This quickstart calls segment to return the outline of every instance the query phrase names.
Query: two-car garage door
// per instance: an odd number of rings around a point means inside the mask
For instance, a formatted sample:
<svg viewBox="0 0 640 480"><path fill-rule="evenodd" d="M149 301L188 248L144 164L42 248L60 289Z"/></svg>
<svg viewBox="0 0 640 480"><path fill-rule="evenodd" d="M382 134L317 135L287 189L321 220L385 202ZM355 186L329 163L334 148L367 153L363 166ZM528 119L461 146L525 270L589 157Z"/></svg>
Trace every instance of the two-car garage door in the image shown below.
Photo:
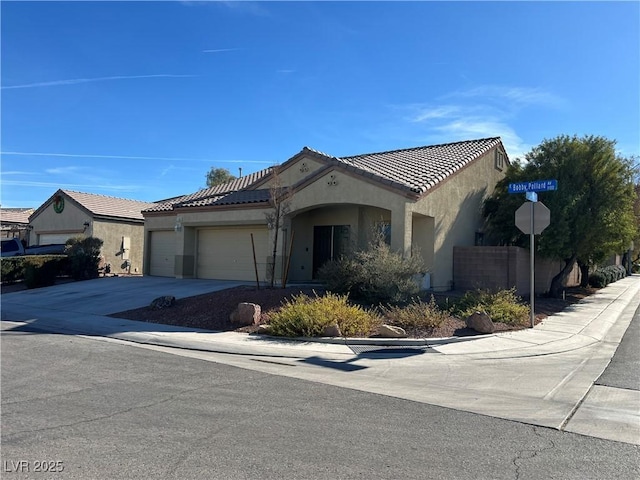
<svg viewBox="0 0 640 480"><path fill-rule="evenodd" d="M251 237L253 235L259 278L262 282L265 278L266 264L268 253L268 231L266 227L254 226L250 227L222 227L198 230L197 269L197 278L221 279L255 281L255 271Z"/></svg>

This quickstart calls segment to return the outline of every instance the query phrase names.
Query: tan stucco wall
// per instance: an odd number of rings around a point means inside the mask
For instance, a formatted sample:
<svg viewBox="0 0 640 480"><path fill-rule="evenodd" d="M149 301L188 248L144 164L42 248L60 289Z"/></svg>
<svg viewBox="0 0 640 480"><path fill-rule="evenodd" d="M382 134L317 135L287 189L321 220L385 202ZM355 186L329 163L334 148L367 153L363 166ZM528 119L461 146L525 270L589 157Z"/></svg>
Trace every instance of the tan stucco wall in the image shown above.
<svg viewBox="0 0 640 480"><path fill-rule="evenodd" d="M308 177L318 170L324 167L324 164L307 156L303 156L287 165L283 165L283 169L279 171L278 176L282 186L289 186L294 185L304 178ZM258 188L269 188L274 180L270 179Z"/></svg>
<svg viewBox="0 0 640 480"><path fill-rule="evenodd" d="M435 226L434 260L431 272L431 284L433 289L448 289L453 281L453 246L473 246L475 241L475 233L482 230L483 224L481 210L484 199L492 193L496 183L504 177L504 172L495 168L495 153L492 149L490 152L449 178L433 191L417 202L408 206L412 212L434 218Z"/></svg>
<svg viewBox="0 0 640 480"><path fill-rule="evenodd" d="M38 239L40 234L68 234L69 238L76 236L81 236L85 234L90 234L85 231L84 222L92 222L91 215L86 211L81 209L71 202L68 197L65 197L65 203L63 211L59 214L55 212L51 203L30 220L30 224L33 228L30 237L30 245L38 245Z"/></svg>
<svg viewBox="0 0 640 480"><path fill-rule="evenodd" d="M103 245L101 252L105 262L111 264L111 273L128 273L126 272L143 274L144 247L144 225L98 219L93 222L90 235L103 240ZM129 237L130 241L129 259L130 263L130 269L125 268L121 249L123 237Z"/></svg>

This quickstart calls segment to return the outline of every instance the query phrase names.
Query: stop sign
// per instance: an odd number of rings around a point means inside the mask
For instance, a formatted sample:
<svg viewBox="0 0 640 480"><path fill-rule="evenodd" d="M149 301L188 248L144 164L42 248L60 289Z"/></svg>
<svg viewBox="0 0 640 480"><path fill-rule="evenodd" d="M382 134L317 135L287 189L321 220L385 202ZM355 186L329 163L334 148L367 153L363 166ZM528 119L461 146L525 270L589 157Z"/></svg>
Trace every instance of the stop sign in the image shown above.
<svg viewBox="0 0 640 480"><path fill-rule="evenodd" d="M550 211L542 202L526 202L518 208L515 213L515 223L519 230L526 234L540 234L550 223ZM533 215L533 232L532 229L532 224L531 219Z"/></svg>

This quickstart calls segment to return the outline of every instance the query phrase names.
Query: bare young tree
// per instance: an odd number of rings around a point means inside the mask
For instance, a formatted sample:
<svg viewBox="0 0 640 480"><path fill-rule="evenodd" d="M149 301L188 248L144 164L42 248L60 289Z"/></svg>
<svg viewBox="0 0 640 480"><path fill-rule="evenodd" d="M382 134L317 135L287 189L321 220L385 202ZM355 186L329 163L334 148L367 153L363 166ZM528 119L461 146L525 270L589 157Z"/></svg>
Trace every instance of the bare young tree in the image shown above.
<svg viewBox="0 0 640 480"><path fill-rule="evenodd" d="M271 179L270 196L269 200L271 208L269 212L265 214L268 228L271 230L275 229L273 237L273 246L271 260L269 267L270 286L273 288L275 284L275 276L277 251L279 231L283 227L284 221L291 208L292 191L289 187L283 186L282 181L277 167L274 167L271 174Z"/></svg>

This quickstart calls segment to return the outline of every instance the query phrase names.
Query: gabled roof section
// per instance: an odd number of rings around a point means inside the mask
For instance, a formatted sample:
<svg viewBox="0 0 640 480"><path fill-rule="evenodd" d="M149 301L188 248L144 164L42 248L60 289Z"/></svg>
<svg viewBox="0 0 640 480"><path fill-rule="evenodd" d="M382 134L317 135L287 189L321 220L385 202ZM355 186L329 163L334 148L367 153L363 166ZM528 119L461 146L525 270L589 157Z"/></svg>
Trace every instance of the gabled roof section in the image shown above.
<svg viewBox="0 0 640 480"><path fill-rule="evenodd" d="M446 178L495 147L502 144L499 137L491 137L482 139L397 150L337 158L333 159L347 168L381 182L420 195L428 191Z"/></svg>
<svg viewBox="0 0 640 480"><path fill-rule="evenodd" d="M268 189L261 188L268 180L273 168L283 168L305 156L317 159L327 165L299 182L297 185L305 184L326 173L327 169L336 168L401 192L410 197L419 197L467 165L498 146L504 151L500 136L480 139L464 141L342 157L336 157L305 146L302 150L277 167L271 167L233 181L191 194L159 202L144 212L156 212L171 211L178 208L247 204L268 201Z"/></svg>
<svg viewBox="0 0 640 480"><path fill-rule="evenodd" d="M222 184L212 187L200 190L194 193L161 201L146 209L145 212L155 212L170 211L176 208L199 206L220 205L220 200L232 193L242 191L250 188L264 178L268 176L272 169L272 166L267 168ZM243 203L253 203L251 195L246 195L248 201Z"/></svg>
<svg viewBox="0 0 640 480"><path fill-rule="evenodd" d="M25 224L25 225L29 223L29 216L34 212L34 208L0 208L0 223L4 225L14 225Z"/></svg>
<svg viewBox="0 0 640 480"><path fill-rule="evenodd" d="M150 208L156 204L152 203L126 199L96 194L86 193L60 189L55 193L29 217L32 218L36 216L48 206L57 195L64 194L94 216L120 219L127 220L144 220L141 211Z"/></svg>

